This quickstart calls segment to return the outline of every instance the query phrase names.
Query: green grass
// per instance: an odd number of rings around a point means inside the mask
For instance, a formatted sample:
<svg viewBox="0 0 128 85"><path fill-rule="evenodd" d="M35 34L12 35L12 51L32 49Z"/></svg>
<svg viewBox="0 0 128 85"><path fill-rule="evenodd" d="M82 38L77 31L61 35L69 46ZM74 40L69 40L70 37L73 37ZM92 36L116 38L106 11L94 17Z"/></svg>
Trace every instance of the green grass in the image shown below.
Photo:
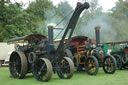
<svg viewBox="0 0 128 85"><path fill-rule="evenodd" d="M10 73L9 72L8 67L0 67L0 85L128 85L128 70L118 70L114 73L116 74L105 74L101 68L96 76L91 76L86 73L87 72L75 72L74 76L70 79L59 79L57 75L58 74L53 74L52 79L48 82L40 82L36 80L35 79L32 75L33 74L27 74L25 78L23 79L14 79L9 77Z"/></svg>

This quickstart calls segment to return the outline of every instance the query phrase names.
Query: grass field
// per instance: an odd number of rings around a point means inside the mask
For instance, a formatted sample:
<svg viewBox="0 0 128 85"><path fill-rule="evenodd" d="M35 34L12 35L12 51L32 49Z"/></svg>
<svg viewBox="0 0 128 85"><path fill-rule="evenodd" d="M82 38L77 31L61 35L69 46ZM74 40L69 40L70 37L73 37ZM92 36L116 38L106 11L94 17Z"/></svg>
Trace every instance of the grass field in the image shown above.
<svg viewBox="0 0 128 85"><path fill-rule="evenodd" d="M9 77L10 73L9 72L8 67L0 67L0 85L128 85L128 70L118 70L114 73L116 74L105 74L101 68L96 76L91 76L89 75L85 72L75 72L74 76L70 79L59 79L57 75L58 74L53 74L52 79L48 82L40 82L34 79L35 78L31 75L33 74L27 74L25 78L26 79L14 79Z"/></svg>

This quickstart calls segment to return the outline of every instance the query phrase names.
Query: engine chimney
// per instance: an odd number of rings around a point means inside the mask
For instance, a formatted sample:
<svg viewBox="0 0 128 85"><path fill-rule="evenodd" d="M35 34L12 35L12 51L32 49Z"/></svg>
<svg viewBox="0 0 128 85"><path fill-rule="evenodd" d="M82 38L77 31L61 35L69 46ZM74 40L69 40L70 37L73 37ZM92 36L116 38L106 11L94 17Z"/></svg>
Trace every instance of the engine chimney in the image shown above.
<svg viewBox="0 0 128 85"><path fill-rule="evenodd" d="M100 26L96 26L95 28L96 40L96 47L98 47L100 43L100 29L101 27Z"/></svg>
<svg viewBox="0 0 128 85"><path fill-rule="evenodd" d="M53 44L53 28L55 28L51 25L49 25L48 28L48 34L49 44Z"/></svg>

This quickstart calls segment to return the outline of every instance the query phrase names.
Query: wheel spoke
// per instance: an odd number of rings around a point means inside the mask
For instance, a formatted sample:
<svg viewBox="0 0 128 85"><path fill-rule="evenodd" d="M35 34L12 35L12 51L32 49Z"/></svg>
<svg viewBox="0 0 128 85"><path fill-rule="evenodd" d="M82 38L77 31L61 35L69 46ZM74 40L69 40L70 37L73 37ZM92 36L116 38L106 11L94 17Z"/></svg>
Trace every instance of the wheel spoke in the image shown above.
<svg viewBox="0 0 128 85"><path fill-rule="evenodd" d="M61 68L60 71L57 72L58 76L61 78L68 79L72 77L74 72L74 65L71 59L67 57L64 57L61 62L60 67Z"/></svg>
<svg viewBox="0 0 128 85"><path fill-rule="evenodd" d="M27 73L27 61L26 57L24 53L20 51L16 51L12 52L12 53L9 60L9 69L12 76L12 77L17 78L24 78L26 73ZM21 66L22 64L22 68Z"/></svg>
<svg viewBox="0 0 128 85"><path fill-rule="evenodd" d="M114 73L116 68L116 64L114 58L112 56L109 56L105 57L105 58L103 62L103 69L105 73L109 73L110 74Z"/></svg>
<svg viewBox="0 0 128 85"><path fill-rule="evenodd" d="M89 58L88 56L85 62L85 66L87 67L85 67L87 72L88 72L89 75L96 75L98 71L98 67L99 67L97 59L93 56L89 56Z"/></svg>
<svg viewBox="0 0 128 85"><path fill-rule="evenodd" d="M36 79L40 81L49 81L52 75L52 66L49 60L45 58L42 58L38 60L38 62L34 64L33 70L33 74Z"/></svg>

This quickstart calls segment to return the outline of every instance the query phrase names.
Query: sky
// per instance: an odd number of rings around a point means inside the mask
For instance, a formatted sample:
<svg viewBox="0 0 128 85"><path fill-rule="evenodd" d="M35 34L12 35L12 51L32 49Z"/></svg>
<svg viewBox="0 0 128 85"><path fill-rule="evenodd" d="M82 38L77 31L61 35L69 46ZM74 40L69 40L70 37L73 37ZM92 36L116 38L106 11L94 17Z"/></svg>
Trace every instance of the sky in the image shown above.
<svg viewBox="0 0 128 85"><path fill-rule="evenodd" d="M105 12L109 9L110 9L115 6L115 2L119 0L99 0L99 6L100 4L103 8L104 13ZM68 1L70 5L74 8L75 7L77 2L80 1L80 2L84 0L82 0L52 0L54 5L56 5L61 1ZM91 1L89 0L85 0L86 1Z"/></svg>
<svg viewBox="0 0 128 85"><path fill-rule="evenodd" d="M115 2L119 0L99 0L99 5L101 5L103 9L104 12L107 12L108 9L110 9L115 6ZM70 5L74 8L75 8L77 2L79 1L80 2L84 0L52 0L50 0L54 2L53 3L54 5L58 5L60 2L61 1L68 1ZM35 0L10 0L13 2L18 1L16 2L21 2L22 1L24 3L28 4L30 2L28 1L33 1ZM89 0L85 0L86 1L91 1Z"/></svg>

